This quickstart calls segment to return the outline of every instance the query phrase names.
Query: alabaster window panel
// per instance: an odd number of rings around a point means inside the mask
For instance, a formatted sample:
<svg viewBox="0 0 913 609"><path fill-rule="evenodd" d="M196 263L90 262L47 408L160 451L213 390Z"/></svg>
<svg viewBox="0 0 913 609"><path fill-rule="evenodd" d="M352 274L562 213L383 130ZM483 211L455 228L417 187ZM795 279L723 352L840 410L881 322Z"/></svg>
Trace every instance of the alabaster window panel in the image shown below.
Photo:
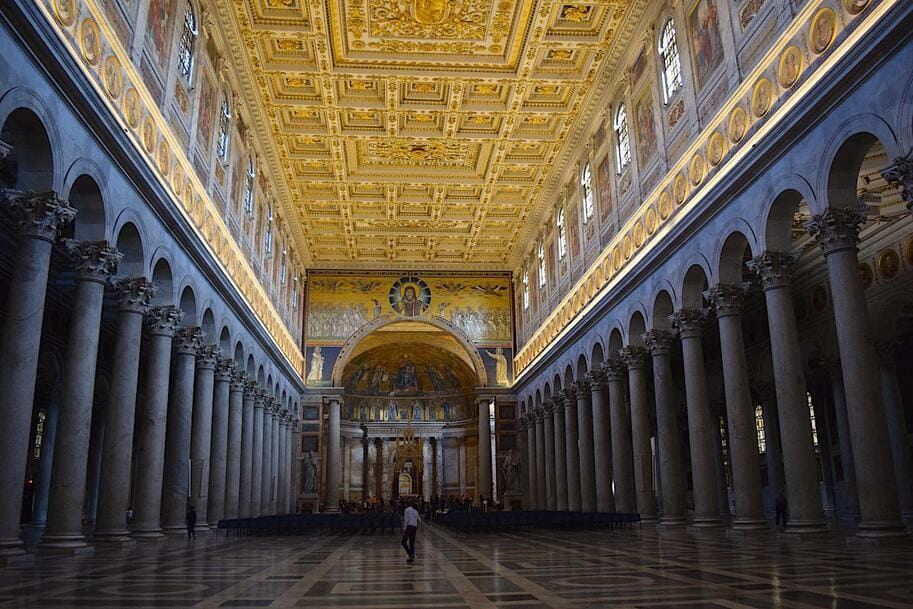
<svg viewBox="0 0 913 609"><path fill-rule="evenodd" d="M180 74L185 80L190 81L192 77L194 57L195 45L197 34L197 25L193 7L188 3L184 6L183 17L183 21L180 35L177 60L178 60L178 70Z"/></svg>

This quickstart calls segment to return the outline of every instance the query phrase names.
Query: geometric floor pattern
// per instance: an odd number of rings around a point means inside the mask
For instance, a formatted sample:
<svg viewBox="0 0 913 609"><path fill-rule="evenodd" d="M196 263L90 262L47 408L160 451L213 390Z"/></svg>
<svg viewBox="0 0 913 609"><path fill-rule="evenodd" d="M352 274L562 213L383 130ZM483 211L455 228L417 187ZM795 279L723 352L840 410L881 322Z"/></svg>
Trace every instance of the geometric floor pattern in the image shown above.
<svg viewBox="0 0 913 609"><path fill-rule="evenodd" d="M423 609L854 609L913 609L913 543L893 546L848 545L842 536L830 535L813 540L787 541L773 533L732 538L723 531L697 535L637 528L621 531L568 531L535 529L517 532L466 534L424 524L418 536L416 563L407 565L397 535L321 535L275 538L229 538L202 534L193 542L174 540L116 550L99 547L93 557L41 558L0 569L0 607L200 608Z"/></svg>

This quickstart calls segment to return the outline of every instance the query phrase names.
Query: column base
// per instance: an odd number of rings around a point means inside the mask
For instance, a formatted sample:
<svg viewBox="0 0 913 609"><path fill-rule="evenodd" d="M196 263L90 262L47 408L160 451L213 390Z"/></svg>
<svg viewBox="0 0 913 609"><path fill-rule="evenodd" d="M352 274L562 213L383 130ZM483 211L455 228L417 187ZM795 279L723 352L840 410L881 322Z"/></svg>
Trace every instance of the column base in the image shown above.
<svg viewBox="0 0 913 609"><path fill-rule="evenodd" d="M688 523L686 517L682 515L677 515L673 516L663 516L660 520L658 526L661 528L678 528L686 526Z"/></svg>
<svg viewBox="0 0 913 609"><path fill-rule="evenodd" d="M47 551L63 551L68 552L88 547L85 536L79 532L73 534L51 535L45 534L37 548L40 552Z"/></svg>
<svg viewBox="0 0 913 609"><path fill-rule="evenodd" d="M818 535L830 531L825 520L812 520L802 521L790 520L782 534L786 536L795 536Z"/></svg>
<svg viewBox="0 0 913 609"><path fill-rule="evenodd" d="M656 525L659 520L658 516L654 514L650 514L646 515L640 514L640 524L645 525Z"/></svg>
<svg viewBox="0 0 913 609"><path fill-rule="evenodd" d="M10 558L25 555L25 546L22 540L18 538L10 539L0 540L0 559Z"/></svg>
<svg viewBox="0 0 913 609"><path fill-rule="evenodd" d="M52 541L53 546L43 542L37 546L36 551L39 557L46 556L60 557L58 556L73 557L93 556L95 553L95 548L82 542L82 545L58 545Z"/></svg>
<svg viewBox="0 0 913 609"><path fill-rule="evenodd" d="M181 526L173 525L167 525L162 527L163 534L167 537L174 537L184 535L186 535L187 531L186 525Z"/></svg>
<svg viewBox="0 0 913 609"><path fill-rule="evenodd" d="M748 531L769 530L768 522L763 517L741 518L736 517L732 523L731 529L737 531Z"/></svg>
<svg viewBox="0 0 913 609"><path fill-rule="evenodd" d="M721 528L723 525L722 519L718 516L695 516L689 528L690 529L714 529Z"/></svg>
<svg viewBox="0 0 913 609"><path fill-rule="evenodd" d="M898 521L863 521L858 524L856 537L863 539L877 539L900 538L909 537L910 531L906 528L902 522Z"/></svg>
<svg viewBox="0 0 913 609"><path fill-rule="evenodd" d="M130 537L139 541L158 541L164 539L164 535L161 528L157 528L155 529L135 529L130 531Z"/></svg>
<svg viewBox="0 0 913 609"><path fill-rule="evenodd" d="M129 534L115 535L104 534L102 535L95 535L92 540L94 544L112 548L121 547L121 548L130 547L137 545L137 540L130 537Z"/></svg>

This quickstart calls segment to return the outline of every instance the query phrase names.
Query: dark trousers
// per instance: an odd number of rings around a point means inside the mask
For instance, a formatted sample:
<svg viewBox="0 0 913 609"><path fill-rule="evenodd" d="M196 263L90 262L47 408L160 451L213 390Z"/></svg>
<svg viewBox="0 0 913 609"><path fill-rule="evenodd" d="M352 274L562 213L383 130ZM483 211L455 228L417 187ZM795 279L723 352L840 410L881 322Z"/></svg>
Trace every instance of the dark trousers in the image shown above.
<svg viewBox="0 0 913 609"><path fill-rule="evenodd" d="M415 539L417 531L417 527L413 526L408 526L403 530L402 541L402 546L410 558L414 558L415 550Z"/></svg>
<svg viewBox="0 0 913 609"><path fill-rule="evenodd" d="M186 528L187 528L187 537L188 539L193 538L195 538L195 525L193 524L188 524Z"/></svg>

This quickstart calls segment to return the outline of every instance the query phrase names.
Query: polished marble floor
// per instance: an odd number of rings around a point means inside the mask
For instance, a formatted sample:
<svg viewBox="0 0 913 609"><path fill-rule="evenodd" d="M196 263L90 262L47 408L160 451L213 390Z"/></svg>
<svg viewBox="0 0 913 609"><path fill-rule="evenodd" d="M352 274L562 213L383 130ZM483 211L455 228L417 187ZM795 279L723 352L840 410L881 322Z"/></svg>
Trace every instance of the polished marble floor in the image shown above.
<svg viewBox="0 0 913 609"><path fill-rule="evenodd" d="M786 541L772 532L750 537L729 537L723 531L695 536L687 532L665 533L645 528L618 532L537 530L496 534L463 534L432 526L421 527L416 563L407 566L397 535L351 536L323 535L277 538L228 538L203 534L193 542L174 540L120 550L100 548L93 557L45 557L0 569L0 607L99 607L128 609L195 607L354 609L659 609L766 609L776 607L846 609L913 608L913 544L875 547L848 543L836 535L814 540Z"/></svg>

